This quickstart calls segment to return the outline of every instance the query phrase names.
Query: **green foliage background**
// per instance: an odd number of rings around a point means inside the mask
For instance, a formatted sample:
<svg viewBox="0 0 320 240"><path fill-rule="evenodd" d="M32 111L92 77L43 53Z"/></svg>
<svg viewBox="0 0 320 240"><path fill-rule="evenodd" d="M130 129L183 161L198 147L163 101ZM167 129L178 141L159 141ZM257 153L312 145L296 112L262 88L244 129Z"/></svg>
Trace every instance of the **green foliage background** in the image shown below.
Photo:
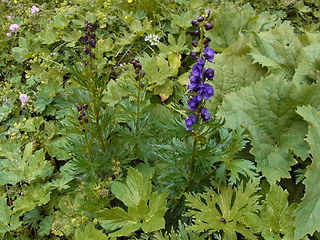
<svg viewBox="0 0 320 240"><path fill-rule="evenodd" d="M0 2L0 233L1 239L156 239L162 240L231 239L319 239L320 224L319 153L320 133L320 89L319 85L320 67L320 3L316 0L233 1L159 0L109 0L41 1L9 0ZM216 51L214 61L206 66L215 69L215 77L211 83L215 91L212 101L205 104L214 117L197 134L185 130L185 119L188 113L186 92L191 69L195 62L189 54L194 48L191 43L194 38L195 27L190 24L192 20L205 13L209 8L211 12L208 20L215 27L205 35L212 39L210 46ZM86 20L94 25L98 44L94 51L96 59L86 59L82 40ZM140 60L145 77L137 82L131 62L135 59ZM89 105L85 112L89 122L80 124L76 105ZM156 46L144 39L149 35L157 35L161 40ZM9 26L14 23L19 25L19 30L8 38ZM20 93L27 94L29 101L23 107L19 98ZM31 14L33 4L39 8L39 13Z"/></svg>

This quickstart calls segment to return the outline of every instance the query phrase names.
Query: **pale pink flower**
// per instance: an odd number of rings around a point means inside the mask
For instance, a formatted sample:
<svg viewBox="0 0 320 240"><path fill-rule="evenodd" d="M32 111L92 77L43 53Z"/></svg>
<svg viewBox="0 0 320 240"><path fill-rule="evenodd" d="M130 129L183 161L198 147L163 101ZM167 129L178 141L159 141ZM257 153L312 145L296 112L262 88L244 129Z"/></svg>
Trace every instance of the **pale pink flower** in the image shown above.
<svg viewBox="0 0 320 240"><path fill-rule="evenodd" d="M5 34L7 35L5 36L11 37L13 35L9 32Z"/></svg>
<svg viewBox="0 0 320 240"><path fill-rule="evenodd" d="M2 2L8 2L8 0L2 0Z"/></svg>
<svg viewBox="0 0 320 240"><path fill-rule="evenodd" d="M36 6L32 6L31 11L32 14L35 14L39 12L39 10Z"/></svg>
<svg viewBox="0 0 320 240"><path fill-rule="evenodd" d="M9 20L11 19L11 16L8 16L6 17L8 21Z"/></svg>
<svg viewBox="0 0 320 240"><path fill-rule="evenodd" d="M28 101L29 99L27 95L28 94L23 94L21 93L19 97L19 98L21 101L21 107L25 106L25 105Z"/></svg>
<svg viewBox="0 0 320 240"><path fill-rule="evenodd" d="M13 25L9 25L11 26L9 27L12 32L17 32L19 27L19 25L17 24L11 24Z"/></svg>

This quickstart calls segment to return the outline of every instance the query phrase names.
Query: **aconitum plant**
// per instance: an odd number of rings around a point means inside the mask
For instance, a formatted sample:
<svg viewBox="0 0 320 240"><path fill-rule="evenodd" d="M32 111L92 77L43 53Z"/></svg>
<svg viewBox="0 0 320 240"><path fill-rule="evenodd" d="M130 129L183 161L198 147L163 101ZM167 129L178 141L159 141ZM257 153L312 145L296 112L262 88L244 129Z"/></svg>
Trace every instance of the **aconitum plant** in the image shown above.
<svg viewBox="0 0 320 240"><path fill-rule="evenodd" d="M199 122L201 118L203 122L209 122L211 115L206 107L203 107L205 101L210 99L213 96L214 92L213 88L210 84L206 83L206 80L213 80L214 76L214 70L211 68L205 68L206 61L211 62L211 64L215 54L214 50L210 48L209 43L212 40L208 37L204 38L204 29L207 31L213 28L212 24L208 22L205 22L205 19L209 17L211 11L207 11L206 15L200 17L196 20L192 20L191 25L200 27L195 31L195 35L200 37L199 44L196 40L192 41L192 45L195 47L199 46L200 48L199 54L194 51L190 52L190 55L198 62L192 67L192 71L189 76L190 82L188 85L189 98L188 105L188 109L193 112L185 119L186 125L186 130L192 130L192 126L198 122Z"/></svg>

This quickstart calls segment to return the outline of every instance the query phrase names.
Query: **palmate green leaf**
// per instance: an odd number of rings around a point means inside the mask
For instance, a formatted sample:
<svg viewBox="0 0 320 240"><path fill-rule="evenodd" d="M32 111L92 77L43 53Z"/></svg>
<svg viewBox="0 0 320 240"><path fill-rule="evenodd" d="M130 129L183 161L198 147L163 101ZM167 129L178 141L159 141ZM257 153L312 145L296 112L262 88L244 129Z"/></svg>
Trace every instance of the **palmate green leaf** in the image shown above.
<svg viewBox="0 0 320 240"><path fill-rule="evenodd" d="M0 197L0 233L4 234L5 233L14 229L20 226L22 223L19 218L20 214L17 213L13 214L11 209L12 208L7 205L6 198L4 197Z"/></svg>
<svg viewBox="0 0 320 240"><path fill-rule="evenodd" d="M166 210L166 193L159 194L155 193L151 193L151 186L150 178L144 178L138 170L129 167L126 183L114 182L111 183L111 192L129 208L127 212L121 208L117 207L110 209L105 209L98 212L98 219L104 229L112 231L108 236L127 236L141 228L145 232L152 232L164 228L165 222L163 217Z"/></svg>
<svg viewBox="0 0 320 240"><path fill-rule="evenodd" d="M48 184L42 185L44 184L33 184L27 187L24 187L25 194L22 196L18 197L14 203L14 207L13 209L14 213L24 212L32 210L35 206L40 206L49 202L50 200L50 193L51 195L50 185Z"/></svg>
<svg viewBox="0 0 320 240"><path fill-rule="evenodd" d="M304 60L306 56L302 44L294 32L294 28L287 22L282 24L267 32L263 32L258 34L256 32L254 37L250 44L252 50L250 54L253 58L255 63L258 63L268 68L271 73L290 78L294 75L296 67L297 67L299 62Z"/></svg>
<svg viewBox="0 0 320 240"><path fill-rule="evenodd" d="M23 180L33 181L37 178L44 178L52 173L54 167L51 167L49 162L45 160L43 149L37 151L32 154L33 148L33 143L28 143L25 147L24 153L22 158L16 151L20 149L20 147L14 151L10 148L14 146L18 147L19 146L11 143L7 143L7 148L0 148L0 156L4 156L7 158L1 159L0 164L0 185L11 184L15 184Z"/></svg>
<svg viewBox="0 0 320 240"><path fill-rule="evenodd" d="M105 240L109 239L101 230L97 230L92 223L88 223L83 229L77 228L76 232L75 233L75 240L86 240L90 239L99 240Z"/></svg>
<svg viewBox="0 0 320 240"><path fill-rule="evenodd" d="M305 194L301 202L295 212L295 223L296 229L294 239L298 239L302 238L305 234L313 234L315 230L320 231L320 188L319 184L320 178L319 171L320 173L320 149L319 145L320 141L320 113L315 109L310 106L303 106L297 108L297 113L301 115L305 121L307 121L309 125L309 131L306 140L310 146L310 153L312 157L312 163L307 167L307 171L305 175L305 179L303 182L306 187Z"/></svg>
<svg viewBox="0 0 320 240"><path fill-rule="evenodd" d="M258 180L247 183L245 188L242 182L238 188L234 189L230 186L224 187L226 186L221 187L219 193L217 193L211 189L207 189L205 193L193 194L189 193L185 194L188 207L191 209L185 214L192 217L195 223L189 228L197 232L209 231L210 233L219 231L223 231L225 239L236 240L237 236L236 232L240 233L248 239L257 239L253 231L247 227L250 227L245 219L249 218L257 212L259 208L258 201L259 196L255 194L258 189Z"/></svg>
<svg viewBox="0 0 320 240"><path fill-rule="evenodd" d="M297 206L297 202L290 205L288 203L288 192L283 190L281 187L274 184L269 191L266 196L266 198L262 205L260 212L260 217L257 216L248 220L252 222L255 227L262 235L266 240L277 239L292 240L294 236L295 225L293 213Z"/></svg>
<svg viewBox="0 0 320 240"><path fill-rule="evenodd" d="M259 81L266 72L267 71L257 64L252 64L252 58L247 55L236 56L232 55L227 51L220 54L215 55L214 64L207 65L215 69L215 77L212 82L215 91L214 96L214 101L211 102L216 106L221 103L225 95L231 92L234 92L240 89L240 88L248 86L252 83Z"/></svg>
<svg viewBox="0 0 320 240"><path fill-rule="evenodd" d="M111 184L111 190L113 194L127 206L130 207L130 206L137 207L140 201L143 200L147 199L150 197L152 185L149 179L145 179L145 182L142 175L139 171L132 168L129 168L126 183L117 182L113 181Z"/></svg>
<svg viewBox="0 0 320 240"><path fill-rule="evenodd" d="M251 153L255 156L258 168L267 179L269 183L273 183L281 178L290 178L289 171L291 166L296 163L292 156L291 151L303 159L307 158L309 147L303 139L307 131L307 125L295 111L297 106L309 104L316 107L320 102L320 89L319 85L298 85L293 82L289 82L271 75L269 77L240 90L236 93L232 93L226 96L219 110L218 115L226 118L226 125L232 128L236 128L240 125L244 126L250 133L249 137L252 145Z"/></svg>

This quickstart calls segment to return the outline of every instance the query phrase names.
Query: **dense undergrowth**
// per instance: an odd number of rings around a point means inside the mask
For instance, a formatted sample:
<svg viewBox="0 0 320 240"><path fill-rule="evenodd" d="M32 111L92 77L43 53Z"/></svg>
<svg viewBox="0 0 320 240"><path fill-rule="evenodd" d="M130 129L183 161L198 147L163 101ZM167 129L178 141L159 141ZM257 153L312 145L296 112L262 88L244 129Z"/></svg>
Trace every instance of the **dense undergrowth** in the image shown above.
<svg viewBox="0 0 320 240"><path fill-rule="evenodd" d="M153 0L97 0L49 1L1 0L0 5L0 87L0 233L2 239L156 239L160 240L233 239L319 239L320 223L320 112L320 87L318 82L320 74L320 4L318 0L236 1Z"/></svg>

